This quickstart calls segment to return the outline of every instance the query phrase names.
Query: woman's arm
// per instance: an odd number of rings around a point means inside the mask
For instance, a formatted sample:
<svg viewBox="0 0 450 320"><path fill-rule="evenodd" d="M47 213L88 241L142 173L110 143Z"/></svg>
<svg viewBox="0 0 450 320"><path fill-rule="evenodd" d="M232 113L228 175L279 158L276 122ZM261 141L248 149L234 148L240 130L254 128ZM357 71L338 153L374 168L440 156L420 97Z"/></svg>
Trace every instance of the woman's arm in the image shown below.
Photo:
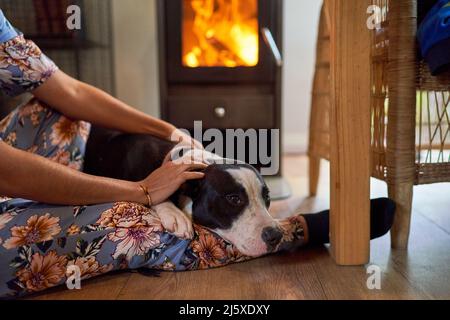
<svg viewBox="0 0 450 320"><path fill-rule="evenodd" d="M58 70L43 84L32 92L36 97L61 113L73 119L86 121L101 126L129 133L135 133L150 134L161 138L178 142L180 138L186 141L191 140L172 125L166 122L150 116L133 108L104 92L94 87L77 80ZM202 147L198 142L192 140L196 147Z"/></svg>
<svg viewBox="0 0 450 320"><path fill-rule="evenodd" d="M201 163L181 164L167 163L155 171L143 181L133 182L94 176L82 173L51 161L42 157L16 149L0 141L0 153L2 157L0 164L0 195L5 195L11 197L18 197L51 204L80 205L95 204L120 201L128 201L147 204L148 200L140 185L144 186L148 189L154 204L163 202L187 180L202 178L204 174L199 172L193 172L189 170L202 169L207 166Z"/></svg>

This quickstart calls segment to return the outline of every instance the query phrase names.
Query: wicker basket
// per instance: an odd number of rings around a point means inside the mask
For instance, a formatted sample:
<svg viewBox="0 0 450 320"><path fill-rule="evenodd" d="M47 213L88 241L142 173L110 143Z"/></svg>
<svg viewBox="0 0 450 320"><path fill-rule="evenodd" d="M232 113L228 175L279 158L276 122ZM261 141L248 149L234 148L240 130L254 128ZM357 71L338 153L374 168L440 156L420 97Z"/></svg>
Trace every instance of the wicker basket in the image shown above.
<svg viewBox="0 0 450 320"><path fill-rule="evenodd" d="M413 185L450 181L450 72L436 77L432 76L426 64L418 59L415 39L417 27L417 1L401 0L374 0L374 4L381 8L382 16L380 27L373 31L372 46L370 51L372 68L371 81L371 99L372 129L371 136L372 158L372 176L388 182L389 196L397 202L397 214L392 233L392 246L402 248L407 246L409 232ZM312 164L319 158L328 158L328 153L322 149L329 149L329 139L319 138L326 136L322 132L325 128L329 128L329 118L320 116L328 112L319 109L330 106L328 102L318 106L317 94L329 89L329 82L325 85L314 81L310 130L311 135L309 153ZM317 179L313 164L310 171L311 184L311 194L315 194L314 183ZM317 45L318 62L324 57L323 45ZM321 26L326 25L326 21L321 18ZM318 43L324 42L319 33ZM316 66L316 78L320 70ZM319 142L322 146L316 147Z"/></svg>
<svg viewBox="0 0 450 320"><path fill-rule="evenodd" d="M432 76L427 65L422 61L414 59L413 65L408 68L414 68L415 76L414 82L406 84L399 81L393 85L404 86L414 86L415 95L407 98L410 101L406 107L409 112L413 111L415 106L414 132L403 132L408 135L408 140L414 137L415 146L414 155L414 175L413 180L414 184L423 184L450 181L450 72L436 77ZM389 181L388 166L386 161L388 140L387 142L388 120L392 119L389 114L389 45L389 13L383 19L381 29L374 32L373 43L371 55L372 63L372 123L373 175L378 178ZM379 0L374 3L389 12L389 0ZM415 58L416 52L402 52L401 57L407 55ZM402 115L394 115L394 121L404 121ZM410 61L401 60L398 67L406 68L405 64ZM400 122L399 126L400 130L404 130ZM393 168L390 170L401 170L401 168ZM408 177L408 181L412 178Z"/></svg>

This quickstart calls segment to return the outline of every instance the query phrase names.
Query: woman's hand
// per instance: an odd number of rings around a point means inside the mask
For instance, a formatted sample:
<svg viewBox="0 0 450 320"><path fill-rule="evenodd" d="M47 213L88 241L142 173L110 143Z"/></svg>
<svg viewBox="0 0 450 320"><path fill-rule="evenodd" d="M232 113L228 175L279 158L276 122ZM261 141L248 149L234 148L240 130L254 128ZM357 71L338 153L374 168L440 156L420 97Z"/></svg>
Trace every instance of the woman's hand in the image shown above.
<svg viewBox="0 0 450 320"><path fill-rule="evenodd" d="M200 179L204 177L204 173L192 170L200 170L204 169L208 166L202 162L181 163L177 163L170 161L165 163L159 168L153 172L145 179L138 183L148 189L153 204L156 205L161 203L168 199L174 192L178 190L181 185L188 180ZM142 191L142 199L141 203L147 203L147 199L144 193Z"/></svg>
<svg viewBox="0 0 450 320"><path fill-rule="evenodd" d="M179 146L184 146L184 145L188 146L193 149L198 149L202 150L204 149L202 144L197 140L196 140L186 133L179 129L174 129L176 130L173 130L171 135L168 140L175 142Z"/></svg>

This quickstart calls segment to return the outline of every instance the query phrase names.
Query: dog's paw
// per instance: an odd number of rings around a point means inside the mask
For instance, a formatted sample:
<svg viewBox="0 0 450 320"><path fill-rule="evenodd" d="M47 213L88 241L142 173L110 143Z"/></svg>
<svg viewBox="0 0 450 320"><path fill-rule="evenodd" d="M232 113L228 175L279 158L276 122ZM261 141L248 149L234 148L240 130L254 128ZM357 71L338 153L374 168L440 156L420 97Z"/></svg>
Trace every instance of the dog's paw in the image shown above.
<svg viewBox="0 0 450 320"><path fill-rule="evenodd" d="M166 231L182 239L192 239L194 235L193 225L190 217L178 208L171 202L164 202L153 207L163 226Z"/></svg>

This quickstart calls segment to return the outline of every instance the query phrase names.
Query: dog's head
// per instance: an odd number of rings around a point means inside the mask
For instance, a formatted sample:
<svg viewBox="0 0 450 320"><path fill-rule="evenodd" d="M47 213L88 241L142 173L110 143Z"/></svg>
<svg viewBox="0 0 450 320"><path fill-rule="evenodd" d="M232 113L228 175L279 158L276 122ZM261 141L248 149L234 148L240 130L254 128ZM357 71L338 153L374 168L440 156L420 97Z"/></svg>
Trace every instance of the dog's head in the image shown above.
<svg viewBox="0 0 450 320"><path fill-rule="evenodd" d="M273 251L282 240L282 233L276 221L269 213L270 197L269 190L262 177L252 166L245 164L212 164L205 171L205 178L195 181L189 188L190 196L193 200L192 211L194 222L210 229L237 247L240 252L249 256L259 256Z"/></svg>

